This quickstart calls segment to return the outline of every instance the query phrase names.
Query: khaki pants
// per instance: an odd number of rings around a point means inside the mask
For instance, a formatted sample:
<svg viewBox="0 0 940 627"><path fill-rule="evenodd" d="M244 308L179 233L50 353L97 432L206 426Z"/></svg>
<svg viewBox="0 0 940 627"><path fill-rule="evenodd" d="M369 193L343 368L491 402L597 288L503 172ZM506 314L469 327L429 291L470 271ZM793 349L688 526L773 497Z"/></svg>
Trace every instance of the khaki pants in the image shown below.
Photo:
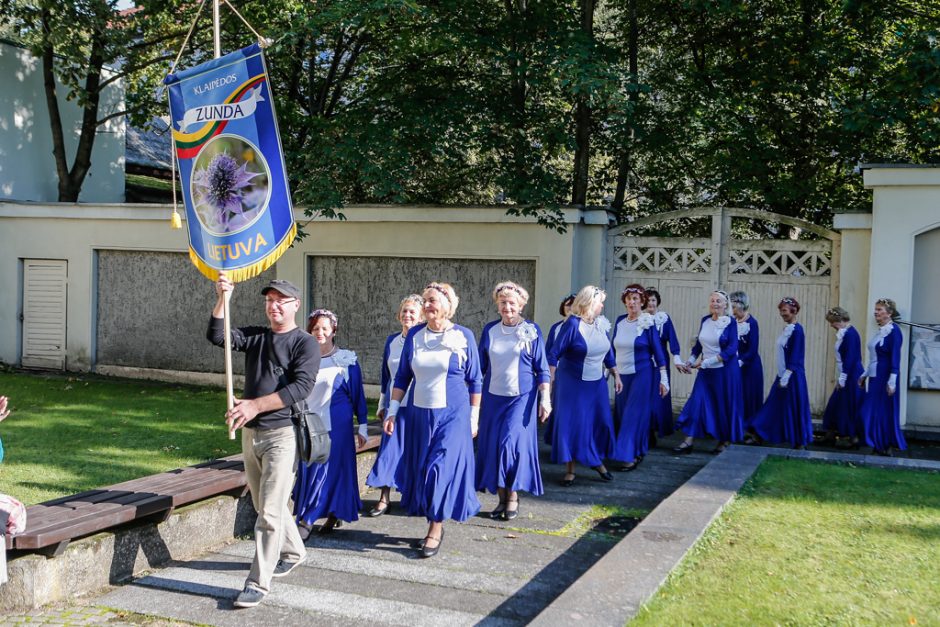
<svg viewBox="0 0 940 627"><path fill-rule="evenodd" d="M254 528L256 552L246 584L267 593L270 589L273 571L279 559L297 561L307 553L288 505L295 477L296 453L294 430L291 426L268 430L242 429L242 447L246 476L254 506L259 514Z"/></svg>

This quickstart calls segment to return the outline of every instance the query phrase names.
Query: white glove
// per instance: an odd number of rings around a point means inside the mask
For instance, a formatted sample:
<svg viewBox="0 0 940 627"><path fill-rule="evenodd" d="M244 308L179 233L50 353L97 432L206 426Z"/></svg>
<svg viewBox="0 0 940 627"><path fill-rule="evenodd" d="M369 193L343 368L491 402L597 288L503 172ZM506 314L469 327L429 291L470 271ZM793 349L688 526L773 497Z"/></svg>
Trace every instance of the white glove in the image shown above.
<svg viewBox="0 0 940 627"><path fill-rule="evenodd" d="M386 419L393 417L396 417L400 407L400 401L391 400L389 404L388 410L386 413Z"/></svg>
<svg viewBox="0 0 940 627"><path fill-rule="evenodd" d="M738 359L740 360L738 360L739 367L743 367L743 360Z"/></svg>
<svg viewBox="0 0 940 627"><path fill-rule="evenodd" d="M844 388L846 384L847 380L847 374L845 373L841 373L838 378L838 384L839 388Z"/></svg>
<svg viewBox="0 0 940 627"><path fill-rule="evenodd" d="M867 376L871 378L875 377L877 374L877 361L872 361L869 365L867 372Z"/></svg>
<svg viewBox="0 0 940 627"><path fill-rule="evenodd" d="M386 408L386 396L384 392L380 394L380 395L377 408L377 412L381 410Z"/></svg>
<svg viewBox="0 0 940 627"><path fill-rule="evenodd" d="M680 355L674 355L673 358L673 363L677 366L684 366L685 364L686 363L682 360Z"/></svg>
<svg viewBox="0 0 940 627"><path fill-rule="evenodd" d="M543 390L539 389L539 404L542 409L547 413L551 413L552 409L550 394L547 390Z"/></svg>
<svg viewBox="0 0 940 627"><path fill-rule="evenodd" d="M892 393L896 390L897 374L892 373L889 378L887 385L889 389Z"/></svg>
<svg viewBox="0 0 940 627"><path fill-rule="evenodd" d="M471 433L475 433L478 431L479 423L480 406L471 406L470 411L470 419Z"/></svg>
<svg viewBox="0 0 940 627"><path fill-rule="evenodd" d="M786 370L782 377L780 379L780 388L787 388L789 382L792 375L792 371Z"/></svg>
<svg viewBox="0 0 940 627"><path fill-rule="evenodd" d="M358 426L358 435L365 439L368 439L368 427L367 423L360 423Z"/></svg>
<svg viewBox="0 0 940 627"><path fill-rule="evenodd" d="M720 363L718 356L714 356L704 360L701 365L702 368L710 368Z"/></svg>
<svg viewBox="0 0 940 627"><path fill-rule="evenodd" d="M665 369L660 369L660 384L665 387L666 392L669 392L670 388L668 377L667 373Z"/></svg>

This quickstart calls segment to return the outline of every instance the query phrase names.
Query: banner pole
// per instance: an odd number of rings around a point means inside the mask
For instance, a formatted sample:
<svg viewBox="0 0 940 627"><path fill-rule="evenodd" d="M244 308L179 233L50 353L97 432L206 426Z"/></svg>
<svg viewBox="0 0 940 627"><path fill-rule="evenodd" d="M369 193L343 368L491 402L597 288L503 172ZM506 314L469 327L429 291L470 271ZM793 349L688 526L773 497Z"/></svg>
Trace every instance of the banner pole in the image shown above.
<svg viewBox="0 0 940 627"><path fill-rule="evenodd" d="M220 58L221 54L220 31L220 13L219 0L213 0L213 25L214 47L214 58Z"/></svg>
<svg viewBox="0 0 940 627"><path fill-rule="evenodd" d="M231 291L225 291L223 294L223 314L224 334L225 338L224 345L227 406L228 410L234 409L234 397L232 363L231 328L230 307ZM236 440L235 428L230 427L228 432L229 440Z"/></svg>

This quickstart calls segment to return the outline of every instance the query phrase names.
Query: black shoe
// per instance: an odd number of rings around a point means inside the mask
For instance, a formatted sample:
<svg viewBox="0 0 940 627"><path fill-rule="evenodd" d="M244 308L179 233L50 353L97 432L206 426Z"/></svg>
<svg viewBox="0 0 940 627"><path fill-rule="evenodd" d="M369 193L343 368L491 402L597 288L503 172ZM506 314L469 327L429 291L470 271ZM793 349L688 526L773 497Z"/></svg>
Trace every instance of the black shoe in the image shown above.
<svg viewBox="0 0 940 627"><path fill-rule="evenodd" d="M657 434L656 434L655 430L654 430L650 432L649 446L651 449L656 447L658 442Z"/></svg>
<svg viewBox="0 0 940 627"><path fill-rule="evenodd" d="M693 451L694 445L684 442L681 443L681 444L673 448L672 453L680 455L689 454Z"/></svg>
<svg viewBox="0 0 940 627"><path fill-rule="evenodd" d="M500 500L498 505L489 515L490 518L494 520L499 519L504 519L504 514L506 510L506 501Z"/></svg>
<svg viewBox="0 0 940 627"><path fill-rule="evenodd" d="M234 608L246 608L258 606L267 594L254 587L246 585L242 592L238 594L233 603Z"/></svg>
<svg viewBox="0 0 940 627"><path fill-rule="evenodd" d="M506 509L503 513L503 520L508 521L512 520L518 517L518 513L519 501L518 496L515 500L511 500L507 501ZM509 509L509 504L515 504L516 509Z"/></svg>
<svg viewBox="0 0 940 627"><path fill-rule="evenodd" d="M635 461L621 465L618 469L618 471L625 472L636 470L639 463Z"/></svg>
<svg viewBox="0 0 940 627"><path fill-rule="evenodd" d="M276 565L272 575L274 577L281 577L285 576L305 561L306 557L304 556L297 561L279 560Z"/></svg>
<svg viewBox="0 0 940 627"><path fill-rule="evenodd" d="M599 476L602 481L609 482L613 480L613 475L607 470L601 470L602 466L592 468L597 472Z"/></svg>
<svg viewBox="0 0 940 627"><path fill-rule="evenodd" d="M330 515L324 523L320 527L318 531L319 534L324 535L332 533L333 530L342 527L342 522L334 516Z"/></svg>
<svg viewBox="0 0 940 627"><path fill-rule="evenodd" d="M381 516L387 512L390 507L390 503L388 501L384 501L380 499L373 508L371 508L367 515L370 517L377 517Z"/></svg>
<svg viewBox="0 0 940 627"><path fill-rule="evenodd" d="M728 448L729 444L725 443L719 443L711 452L711 454L716 455L720 454L723 452Z"/></svg>
<svg viewBox="0 0 940 627"><path fill-rule="evenodd" d="M571 487L573 484L576 476L572 473L568 473L565 476L571 475L571 479L563 478L559 484L563 487Z"/></svg>
<svg viewBox="0 0 940 627"><path fill-rule="evenodd" d="M428 539L433 539L428 535L424 540L421 550L421 558L429 558L437 555L442 544L444 533L444 529L442 526L440 535L437 546L433 548L428 548L426 543Z"/></svg>
<svg viewBox="0 0 940 627"><path fill-rule="evenodd" d="M302 541L306 541L309 537L312 531L312 527L303 522L299 522L297 526L298 526L298 531Z"/></svg>

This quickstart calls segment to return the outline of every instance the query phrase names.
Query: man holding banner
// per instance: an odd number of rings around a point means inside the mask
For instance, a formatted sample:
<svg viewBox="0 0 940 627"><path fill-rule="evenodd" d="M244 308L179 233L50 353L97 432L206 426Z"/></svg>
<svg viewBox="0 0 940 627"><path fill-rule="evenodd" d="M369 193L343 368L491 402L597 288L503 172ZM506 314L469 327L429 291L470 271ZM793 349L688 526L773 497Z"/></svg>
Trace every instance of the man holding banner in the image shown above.
<svg viewBox="0 0 940 627"><path fill-rule="evenodd" d="M288 281L274 279L262 290L265 300L265 311L271 327L244 327L231 330L232 349L246 353L244 399L238 399L226 415L231 430L242 428L242 448L247 482L258 517L254 528L256 551L244 588L234 602L236 609L257 606L270 590L272 577L284 576L305 559L306 549L295 524L288 504L295 477L296 445L290 409L291 404L305 399L313 389L320 362L319 348L314 338L296 326L295 316L300 306L300 291ZM234 285L223 272L215 285L218 298L210 319L207 336L214 345L222 346L225 340L222 320L224 293L233 291ZM283 372L279 377L275 372L279 365Z"/></svg>

